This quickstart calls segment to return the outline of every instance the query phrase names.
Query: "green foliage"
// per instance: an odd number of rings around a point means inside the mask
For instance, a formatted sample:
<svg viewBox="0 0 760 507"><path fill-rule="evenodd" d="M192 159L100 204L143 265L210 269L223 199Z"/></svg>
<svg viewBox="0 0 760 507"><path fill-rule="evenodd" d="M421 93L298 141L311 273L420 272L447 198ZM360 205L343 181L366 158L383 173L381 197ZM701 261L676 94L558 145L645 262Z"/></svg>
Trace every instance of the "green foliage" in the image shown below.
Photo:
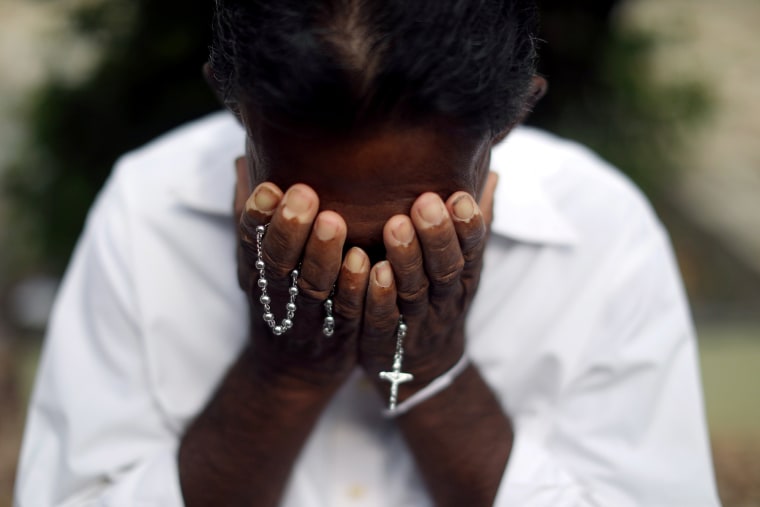
<svg viewBox="0 0 760 507"><path fill-rule="evenodd" d="M11 207L10 221L16 229L12 262L23 269L46 268L58 273L64 267L81 228L88 208L119 155L142 144L179 123L198 117L219 107L202 80L201 67L206 59L210 34L211 2L110 0L88 4L73 13L72 23L81 33L102 48L102 59L92 73L74 84L53 79L34 94L28 118L32 129L30 142L17 162L7 172L2 188Z"/></svg>
<svg viewBox="0 0 760 507"><path fill-rule="evenodd" d="M44 268L57 273L64 267L93 198L107 176L116 158L176 125L219 107L204 83L200 69L207 56L212 3L175 0L102 0L89 2L74 13L71 22L79 32L102 48L102 59L91 74L73 84L54 79L34 95L29 116L32 129L31 143L8 173L3 188L12 207L16 251L12 252L14 266L23 270ZM651 84L645 62L652 40L638 34L619 33L610 20L618 0L588 0L570 3L563 0L541 0L544 21L542 73L550 79L550 92L537 108L529 122L586 143L626 171L647 190L654 191L672 170L682 124L705 110L706 98L701 88L691 84L669 89L661 89Z"/></svg>
<svg viewBox="0 0 760 507"><path fill-rule="evenodd" d="M684 82L665 86L655 81L649 64L655 40L651 34L622 29L614 21L615 8L620 1L596 1L574 2L572 7L561 0L542 0L545 44L541 72L550 80L549 92L531 117L530 122L561 135L583 142L625 172L654 199L668 185L678 168L677 161L684 134L688 135L688 127L704 117L709 111L710 99L703 85L693 82Z"/></svg>

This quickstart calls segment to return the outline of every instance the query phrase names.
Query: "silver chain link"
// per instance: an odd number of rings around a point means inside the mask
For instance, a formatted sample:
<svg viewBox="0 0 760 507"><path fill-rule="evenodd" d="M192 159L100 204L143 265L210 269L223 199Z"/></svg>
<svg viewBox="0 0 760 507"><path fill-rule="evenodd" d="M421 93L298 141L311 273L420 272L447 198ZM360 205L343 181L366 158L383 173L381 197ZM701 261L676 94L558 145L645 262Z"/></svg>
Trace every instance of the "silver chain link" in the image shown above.
<svg viewBox="0 0 760 507"><path fill-rule="evenodd" d="M267 226L265 225L259 225L256 229L256 237L257 259L255 266L259 272L259 276L257 284L261 292L259 299L264 308L263 320L265 321L276 336L280 336L293 327L295 314L297 307L295 301L299 292L298 285L299 269L294 269L290 274L291 280L291 284L289 288L289 299L286 305L286 315L278 325L276 319L271 309L271 298L267 292L268 282L265 271L266 267L262 254L262 242Z"/></svg>

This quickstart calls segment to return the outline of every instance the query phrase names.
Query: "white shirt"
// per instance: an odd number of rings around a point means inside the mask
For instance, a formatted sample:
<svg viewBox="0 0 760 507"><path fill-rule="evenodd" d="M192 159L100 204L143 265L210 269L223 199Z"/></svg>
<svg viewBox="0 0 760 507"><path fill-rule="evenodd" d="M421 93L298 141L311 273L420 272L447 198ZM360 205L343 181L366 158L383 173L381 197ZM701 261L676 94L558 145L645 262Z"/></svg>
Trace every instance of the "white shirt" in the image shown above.
<svg viewBox="0 0 760 507"><path fill-rule="evenodd" d="M468 353L515 424L515 443L494 504L499 507L626 506L718 506L707 439L692 323L667 237L645 200L624 177L582 147L530 128L518 128L493 153L492 165L500 174L492 236L487 250L481 286L468 318ZM26 428L16 489L16 506L182 506L176 459L178 440L191 419L201 411L245 343L248 326L245 299L236 282L232 205L235 157L243 152L244 132L229 115L220 113L186 126L121 159L94 206L62 286L48 332ZM327 407L297 461L282 503L284 507L352 507L427 506L432 504L395 423L380 416L384 403L358 371Z"/></svg>

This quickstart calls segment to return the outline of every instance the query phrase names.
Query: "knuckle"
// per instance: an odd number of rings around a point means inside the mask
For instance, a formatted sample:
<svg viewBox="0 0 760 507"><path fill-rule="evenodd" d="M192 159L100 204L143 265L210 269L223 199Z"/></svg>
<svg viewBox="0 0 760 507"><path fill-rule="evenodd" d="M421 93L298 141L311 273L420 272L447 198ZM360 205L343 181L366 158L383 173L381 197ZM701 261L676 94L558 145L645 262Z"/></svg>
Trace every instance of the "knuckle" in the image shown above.
<svg viewBox="0 0 760 507"><path fill-rule="evenodd" d="M264 262L266 267L267 277L272 277L276 279L280 279L288 277L293 268L293 266L287 264L286 259L282 256L272 254L270 250L263 248L262 251L262 259ZM254 245L254 260L257 256Z"/></svg>
<svg viewBox="0 0 760 507"><path fill-rule="evenodd" d="M338 275L339 263L339 258L334 252L332 257L324 253L317 253L307 250L302 260L299 281L314 298L327 299L332 291Z"/></svg>
<svg viewBox="0 0 760 507"><path fill-rule="evenodd" d="M358 320L361 316L363 307L361 302L357 299L351 298L336 297L334 300L334 312L336 315L349 320Z"/></svg>
<svg viewBox="0 0 760 507"><path fill-rule="evenodd" d="M453 248L458 246L458 240L452 230L450 234L433 234L425 240L427 251L436 255L441 255Z"/></svg>
<svg viewBox="0 0 760 507"><path fill-rule="evenodd" d="M407 281L411 280L415 281L424 270L424 265L422 257L420 255L416 255L411 259L400 260L392 258L391 263L395 277L400 285Z"/></svg>
<svg viewBox="0 0 760 507"><path fill-rule="evenodd" d="M365 316L365 322L368 329L377 331L378 334L384 335L396 328L395 327L398 317L398 312L394 303L392 304L379 304L371 305L367 308Z"/></svg>
<svg viewBox="0 0 760 507"><path fill-rule="evenodd" d="M480 227L461 237L461 245L464 257L475 255L482 249L486 235L485 227Z"/></svg>
<svg viewBox="0 0 760 507"><path fill-rule="evenodd" d="M323 302L330 296L331 288L324 289L318 286L311 281L305 278L299 278L298 283L299 295L314 302Z"/></svg>
<svg viewBox="0 0 760 507"><path fill-rule="evenodd" d="M393 309L388 305L376 305L367 309L367 313L366 317L369 324L374 328L380 328L389 327L388 322L395 312L395 308Z"/></svg>
<svg viewBox="0 0 760 507"><path fill-rule="evenodd" d="M465 265L465 260L461 257L455 261L454 264L443 270L437 273L433 277L433 287L438 290L452 287L458 284Z"/></svg>
<svg viewBox="0 0 760 507"><path fill-rule="evenodd" d="M423 279L419 284L417 284L409 290L399 289L399 298L406 303L412 304L426 302L428 297L428 293L430 284L427 279Z"/></svg>
<svg viewBox="0 0 760 507"><path fill-rule="evenodd" d="M336 321L335 331L333 338L329 340L328 345L333 347L333 350L338 351L343 354L348 354L347 346L355 346L355 339L359 332L359 323L355 321L345 321L339 318Z"/></svg>

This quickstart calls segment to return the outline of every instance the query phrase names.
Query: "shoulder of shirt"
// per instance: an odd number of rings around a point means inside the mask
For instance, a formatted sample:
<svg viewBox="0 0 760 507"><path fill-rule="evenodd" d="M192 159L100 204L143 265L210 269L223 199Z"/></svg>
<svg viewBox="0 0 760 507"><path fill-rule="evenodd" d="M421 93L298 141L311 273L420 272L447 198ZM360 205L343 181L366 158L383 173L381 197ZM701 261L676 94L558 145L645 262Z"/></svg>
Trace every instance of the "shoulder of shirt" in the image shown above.
<svg viewBox="0 0 760 507"><path fill-rule="evenodd" d="M181 126L124 155L117 161L111 179L127 193L137 193L142 207L149 206L158 200L165 206L177 205L199 211L217 215L230 215L231 211L235 179L234 160L245 153L245 133L242 127L230 113L220 111Z"/></svg>
<svg viewBox="0 0 760 507"><path fill-rule="evenodd" d="M583 145L532 127L521 126L515 129L503 143L493 149L491 166L500 176L495 202L493 230L498 234L523 242L561 246L574 246L592 236L606 235L610 238L635 231L659 229L660 225L646 197L624 174Z"/></svg>

